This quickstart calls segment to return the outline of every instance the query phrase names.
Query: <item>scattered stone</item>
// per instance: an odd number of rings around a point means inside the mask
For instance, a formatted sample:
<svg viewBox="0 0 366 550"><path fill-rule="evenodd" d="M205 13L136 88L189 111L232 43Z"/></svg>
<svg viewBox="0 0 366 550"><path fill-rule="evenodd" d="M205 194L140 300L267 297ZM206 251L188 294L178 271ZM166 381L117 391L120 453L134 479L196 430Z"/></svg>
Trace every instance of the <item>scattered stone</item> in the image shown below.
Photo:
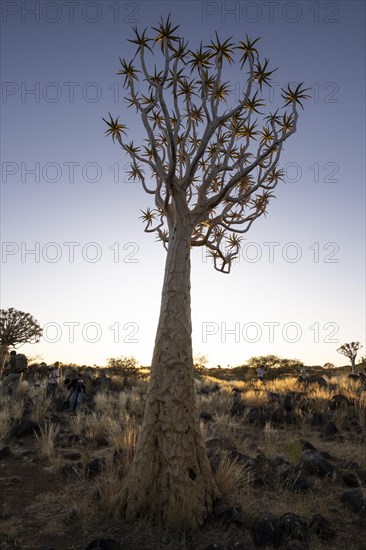
<svg viewBox="0 0 366 550"><path fill-rule="evenodd" d="M281 545L282 533L281 526L279 520L274 517L270 512L263 512L255 521L252 528L252 535L254 543L257 547L265 547L271 545L276 548Z"/></svg>
<svg viewBox="0 0 366 550"><path fill-rule="evenodd" d="M308 550L308 545L302 542L295 541L291 541L286 545L285 550Z"/></svg>
<svg viewBox="0 0 366 550"><path fill-rule="evenodd" d="M349 487L357 487L359 486L359 482L357 477L353 472L345 471L347 472L342 472L341 474L343 482Z"/></svg>
<svg viewBox="0 0 366 550"><path fill-rule="evenodd" d="M230 546L230 550L250 550L250 548L242 543L238 541L236 541Z"/></svg>
<svg viewBox="0 0 366 550"><path fill-rule="evenodd" d="M281 517L280 521L281 527L287 537L290 537L301 541L305 541L307 539L308 535L306 524L301 517L295 514L291 513L286 513Z"/></svg>
<svg viewBox="0 0 366 550"><path fill-rule="evenodd" d="M313 413L310 417L310 425L315 427L318 426L322 426L326 423L327 419L326 415L322 413L318 412L313 412Z"/></svg>
<svg viewBox="0 0 366 550"><path fill-rule="evenodd" d="M329 408L333 411L343 407L345 408L349 406L350 403L348 398L345 396L341 394L337 394L332 397L329 404Z"/></svg>
<svg viewBox="0 0 366 550"><path fill-rule="evenodd" d="M18 438L18 439L28 435L33 435L35 431L36 432L39 431L39 423L29 420L21 420L21 421L14 425L10 433L11 436Z"/></svg>
<svg viewBox="0 0 366 550"><path fill-rule="evenodd" d="M199 416L199 420L201 420L206 423L213 421L213 415L207 412L203 411L204 412L201 412Z"/></svg>
<svg viewBox="0 0 366 550"><path fill-rule="evenodd" d="M212 543L214 544L210 544L203 549L204 550L227 550L226 548L223 544L219 543Z"/></svg>
<svg viewBox="0 0 366 550"><path fill-rule="evenodd" d="M0 460L3 460L11 456L12 454L11 450L9 446L5 446L7 447L3 447L0 451Z"/></svg>
<svg viewBox="0 0 366 550"><path fill-rule="evenodd" d="M299 493L305 492L311 488L311 485L307 478L303 475L299 469L295 466L285 463L278 468L278 472L283 483L289 489Z"/></svg>
<svg viewBox="0 0 366 550"><path fill-rule="evenodd" d="M328 519L327 519L320 514L315 514L312 518L309 525L309 529L322 540L326 541L330 540L334 538L335 532Z"/></svg>
<svg viewBox="0 0 366 550"><path fill-rule="evenodd" d="M225 454L221 451L217 449L212 448L208 448L208 458L211 468L212 472L215 474L220 464L225 457Z"/></svg>
<svg viewBox="0 0 366 550"><path fill-rule="evenodd" d="M333 467L327 459L320 453L316 451L306 450L301 453L302 457L302 465L304 469L307 473L316 475L320 478L331 477L334 471Z"/></svg>
<svg viewBox="0 0 366 550"><path fill-rule="evenodd" d="M344 492L341 496L341 501L345 504L355 513L362 515L366 514L366 499L364 491L362 488L352 488L354 489L349 489Z"/></svg>
<svg viewBox="0 0 366 550"><path fill-rule="evenodd" d="M270 416L271 422L272 422L276 424L283 424L285 421L285 412L282 407L278 407L274 409L274 410L271 414L271 418Z"/></svg>
<svg viewBox="0 0 366 550"><path fill-rule="evenodd" d="M268 392L267 397L268 395L269 402L280 402L281 398L281 395L279 393L273 392Z"/></svg>
<svg viewBox="0 0 366 550"><path fill-rule="evenodd" d="M263 410L262 408L256 407L250 407L249 409L246 417L249 423L264 427L265 424L269 417L268 411Z"/></svg>
<svg viewBox="0 0 366 550"><path fill-rule="evenodd" d="M67 464L63 466L60 470L60 475L65 479L69 479L67 480L79 478L81 474L82 465L81 462L76 464Z"/></svg>
<svg viewBox="0 0 366 550"><path fill-rule="evenodd" d="M105 458L95 458L87 464L85 466L85 476L89 478L94 476L100 473L104 469L106 465L106 461Z"/></svg>
<svg viewBox="0 0 366 550"><path fill-rule="evenodd" d="M234 524L238 526L244 526L244 517L242 507L239 505L235 506L231 506L225 503L221 503L216 505L213 511L213 514L216 519L228 526L230 526L230 524Z"/></svg>
<svg viewBox="0 0 366 550"><path fill-rule="evenodd" d="M295 406L295 393L293 392L287 392L284 398L283 407L284 405L285 410L289 412L293 410Z"/></svg>
<svg viewBox="0 0 366 550"><path fill-rule="evenodd" d="M74 461L76 460L80 460L81 456L80 453L76 452L71 452L73 453L68 453L64 455L64 457L65 459Z"/></svg>
<svg viewBox="0 0 366 550"><path fill-rule="evenodd" d="M241 398L236 396L235 396L230 412L230 413L232 417L237 416L242 416L245 410L245 405Z"/></svg>
<svg viewBox="0 0 366 550"><path fill-rule="evenodd" d="M313 445L312 443L307 440L303 439L301 439L300 442L302 446L302 450L310 450L317 451L317 450Z"/></svg>
<svg viewBox="0 0 366 550"><path fill-rule="evenodd" d="M337 427L334 422L330 421L324 428L321 433L321 437L329 439L334 439L336 436L339 440L340 433Z"/></svg>
<svg viewBox="0 0 366 550"><path fill-rule="evenodd" d="M87 550L122 550L120 546L117 542L112 539L97 539L88 544L88 546L84 549Z"/></svg>

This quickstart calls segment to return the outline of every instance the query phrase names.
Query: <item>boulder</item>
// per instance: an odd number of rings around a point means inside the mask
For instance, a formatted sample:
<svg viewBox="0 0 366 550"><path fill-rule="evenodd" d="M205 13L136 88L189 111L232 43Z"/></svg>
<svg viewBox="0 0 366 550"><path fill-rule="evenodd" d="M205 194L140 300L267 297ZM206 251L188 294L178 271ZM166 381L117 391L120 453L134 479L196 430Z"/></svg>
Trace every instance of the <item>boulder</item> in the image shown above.
<svg viewBox="0 0 366 550"><path fill-rule="evenodd" d="M116 541L112 539L107 539L99 538L101 539L96 539L89 543L85 550L122 550L122 548L117 541Z"/></svg>
<svg viewBox="0 0 366 550"><path fill-rule="evenodd" d="M322 478L331 477L334 471L334 468L330 462L319 452L310 450L306 450L301 453L302 459L302 464L303 468L307 473L315 475Z"/></svg>
<svg viewBox="0 0 366 550"><path fill-rule="evenodd" d="M324 541L328 541L334 538L335 532L329 520L320 514L316 514L312 516L310 521L309 526L310 531Z"/></svg>
<svg viewBox="0 0 366 550"><path fill-rule="evenodd" d="M89 477L87 478L93 477L98 474L102 472L106 465L106 461L105 458L96 458L91 461L85 465L85 477Z"/></svg>
<svg viewBox="0 0 366 550"><path fill-rule="evenodd" d="M39 423L31 420L27 420L23 419L22 420L14 425L11 430L10 435L19 439L26 436L31 435L38 431L39 431Z"/></svg>
<svg viewBox="0 0 366 550"><path fill-rule="evenodd" d="M361 488L353 488L345 491L341 496L341 501L352 510L355 514L365 515L366 511L366 499L364 490Z"/></svg>
<svg viewBox="0 0 366 550"><path fill-rule="evenodd" d="M281 545L282 539L282 531L281 527L280 522L272 513L268 512L263 512L255 520L252 529L252 535L255 546L262 548L262 547L271 546L277 548Z"/></svg>
<svg viewBox="0 0 366 550"><path fill-rule="evenodd" d="M297 540L304 541L308 538L307 526L300 516L292 513L285 513L280 519L281 527L284 533L287 538L292 538Z"/></svg>

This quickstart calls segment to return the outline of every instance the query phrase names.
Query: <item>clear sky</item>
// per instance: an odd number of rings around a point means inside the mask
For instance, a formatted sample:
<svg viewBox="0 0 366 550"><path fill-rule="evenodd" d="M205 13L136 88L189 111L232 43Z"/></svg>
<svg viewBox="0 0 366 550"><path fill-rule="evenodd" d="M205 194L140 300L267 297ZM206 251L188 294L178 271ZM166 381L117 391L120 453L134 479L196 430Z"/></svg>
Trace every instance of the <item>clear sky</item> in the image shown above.
<svg viewBox="0 0 366 550"><path fill-rule="evenodd" d="M192 311L194 352L208 355L211 365L242 365L250 356L270 354L298 358L310 365L332 362L338 366L348 362L335 351L344 341L359 340L365 345L365 5L364 1L318 2L217 2L101 1L55 2L27 0L2 2L1 194L2 206L1 307L30 312L45 328L44 338L36 345L21 348L27 355L40 355L47 363L58 361L105 365L106 358L132 354L143 364L150 364L158 316L165 257L164 248L143 230L139 212L152 202L138 184L126 180L126 159L118 146L104 136L104 118L110 111L129 127L129 137L138 143L145 137L133 111L127 109L117 57L132 57L132 27L155 26L160 16L171 15L192 48L209 43L216 29L222 38L261 37L258 47L262 58L268 57L274 69L274 96L268 96L269 110L281 105L280 88L291 82L305 81L312 94L300 116L297 133L286 143L281 164L286 169L286 184L279 184L266 216L257 220L246 237L240 258L229 276L216 272L202 250L192 251ZM232 71L233 100L245 76L237 65Z"/></svg>

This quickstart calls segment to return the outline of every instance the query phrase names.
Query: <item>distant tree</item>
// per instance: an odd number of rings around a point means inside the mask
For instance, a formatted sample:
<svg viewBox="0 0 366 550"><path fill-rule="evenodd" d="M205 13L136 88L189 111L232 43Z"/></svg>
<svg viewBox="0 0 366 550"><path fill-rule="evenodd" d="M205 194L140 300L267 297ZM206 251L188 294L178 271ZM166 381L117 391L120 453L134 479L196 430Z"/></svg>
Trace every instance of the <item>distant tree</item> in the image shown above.
<svg viewBox="0 0 366 550"><path fill-rule="evenodd" d="M118 358L109 358L107 361L107 366L112 372L114 374L122 376L125 378L132 377L137 377L139 369L138 368L138 362L135 357L131 356L122 356Z"/></svg>
<svg viewBox="0 0 366 550"><path fill-rule="evenodd" d="M206 364L208 363L208 359L207 355L201 354L196 354L193 359L193 365L195 373L199 375L200 376L204 375L206 372Z"/></svg>
<svg viewBox="0 0 366 550"><path fill-rule="evenodd" d="M335 367L336 366L332 363L328 362L324 364L323 367L325 369L334 369Z"/></svg>
<svg viewBox="0 0 366 550"><path fill-rule="evenodd" d="M261 366L268 369L275 368L293 368L302 366L304 364L300 360L296 359L291 359L281 358L275 355L268 355L264 356L257 356L253 357L248 360L247 365L252 368L257 368Z"/></svg>
<svg viewBox="0 0 366 550"><path fill-rule="evenodd" d="M236 44L231 37L221 41L217 33L208 45L200 44L196 50L191 49L169 17L150 30L134 30L135 51L130 60L122 59L119 74L123 78L128 106L134 109L133 126L139 118L147 137L138 144L127 140L127 127L110 113L106 132L130 159L129 180L139 183L154 200L154 206L141 212L146 232L154 233L167 251L160 312L151 367L150 384L138 446L123 489L122 500L126 518L132 520L147 512L156 513L167 527L198 528L208 516L219 493L213 477L198 420L194 391L190 283L190 257L192 247L206 247L217 270L227 274L239 253L243 236L260 216L265 215L274 190L285 174L278 164L285 143L296 131L302 101L308 97L301 83L282 89L283 111L263 112L266 86L272 87L269 60L259 58L257 41L246 36ZM244 91L237 100L233 98L232 75L227 76L234 61L239 63Z"/></svg>
<svg viewBox="0 0 366 550"><path fill-rule="evenodd" d="M30 314L10 308L7 310L0 310L0 376L2 372L7 359L9 348L10 347L16 348L25 343L38 343L42 335L42 329L37 321Z"/></svg>
<svg viewBox="0 0 366 550"><path fill-rule="evenodd" d="M362 348L362 345L357 340L356 342L346 343L341 346L337 350L337 352L349 358L351 362L351 371L353 374L356 370L356 361L357 351Z"/></svg>

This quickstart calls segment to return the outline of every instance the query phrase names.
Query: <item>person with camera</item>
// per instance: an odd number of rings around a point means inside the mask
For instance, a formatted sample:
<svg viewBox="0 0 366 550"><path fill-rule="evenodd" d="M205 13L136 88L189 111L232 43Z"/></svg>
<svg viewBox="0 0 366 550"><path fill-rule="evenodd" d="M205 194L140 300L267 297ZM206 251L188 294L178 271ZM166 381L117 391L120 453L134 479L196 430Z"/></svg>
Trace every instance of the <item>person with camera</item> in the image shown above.
<svg viewBox="0 0 366 550"><path fill-rule="evenodd" d="M86 388L83 382L82 374L78 374L77 378L71 379L65 379L65 384L68 390L72 391L71 392L68 402L68 407L69 411L73 411L80 407L84 400L85 392Z"/></svg>

